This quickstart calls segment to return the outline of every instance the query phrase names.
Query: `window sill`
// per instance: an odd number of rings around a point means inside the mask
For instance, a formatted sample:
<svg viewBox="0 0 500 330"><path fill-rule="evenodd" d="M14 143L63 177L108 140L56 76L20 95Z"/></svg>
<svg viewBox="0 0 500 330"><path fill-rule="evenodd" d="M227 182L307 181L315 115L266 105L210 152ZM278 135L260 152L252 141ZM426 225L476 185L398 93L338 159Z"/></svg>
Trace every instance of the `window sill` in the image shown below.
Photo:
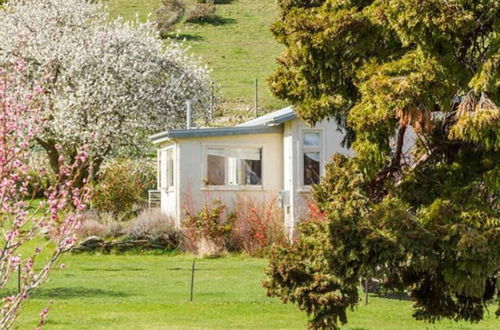
<svg viewBox="0 0 500 330"><path fill-rule="evenodd" d="M313 191L313 187L311 186L303 186L302 188L298 189L298 192L301 193L312 193Z"/></svg>
<svg viewBox="0 0 500 330"><path fill-rule="evenodd" d="M226 185L224 186L204 186L200 189L203 191L264 191L264 190L263 186L256 186L258 185L252 186L249 185L245 186L232 186Z"/></svg>

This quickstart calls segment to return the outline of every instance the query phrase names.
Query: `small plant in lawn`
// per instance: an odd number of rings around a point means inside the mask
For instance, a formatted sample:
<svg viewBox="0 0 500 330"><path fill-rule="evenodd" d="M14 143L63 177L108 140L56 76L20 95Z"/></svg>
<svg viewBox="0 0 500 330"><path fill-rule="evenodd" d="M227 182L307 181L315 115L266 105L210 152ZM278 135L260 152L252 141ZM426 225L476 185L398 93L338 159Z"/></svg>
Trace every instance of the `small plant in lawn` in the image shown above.
<svg viewBox="0 0 500 330"><path fill-rule="evenodd" d="M185 13L186 9L185 4L183 0L162 0L162 5L157 11L157 17L156 22L158 30L161 36L171 31L176 24L181 20Z"/></svg>
<svg viewBox="0 0 500 330"><path fill-rule="evenodd" d="M208 22L215 19L216 6L213 1L212 2L200 3L195 3L188 11L186 15L185 22L195 23Z"/></svg>

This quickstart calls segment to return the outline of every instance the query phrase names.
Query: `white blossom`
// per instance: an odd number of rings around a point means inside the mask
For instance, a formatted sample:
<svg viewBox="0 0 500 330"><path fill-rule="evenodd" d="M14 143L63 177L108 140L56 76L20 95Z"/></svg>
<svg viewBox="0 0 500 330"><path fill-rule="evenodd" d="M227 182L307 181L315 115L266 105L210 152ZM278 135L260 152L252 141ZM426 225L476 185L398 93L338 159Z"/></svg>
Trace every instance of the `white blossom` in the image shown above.
<svg viewBox="0 0 500 330"><path fill-rule="evenodd" d="M92 157L101 158L124 147L142 146L148 133L184 125L186 115L185 100L192 100L194 105L194 116L204 116L204 108L202 100L206 99L209 83L208 68L200 66L183 45L171 40L165 41L160 38L153 23L126 22L120 19L112 21L103 5L85 0L11 0L0 11L0 64L6 66L20 58L25 61L29 76L36 80L45 81L46 98L43 110L49 124L38 140L46 149L50 149L47 143L52 145L59 144L65 154L71 154L83 144L90 144Z"/></svg>

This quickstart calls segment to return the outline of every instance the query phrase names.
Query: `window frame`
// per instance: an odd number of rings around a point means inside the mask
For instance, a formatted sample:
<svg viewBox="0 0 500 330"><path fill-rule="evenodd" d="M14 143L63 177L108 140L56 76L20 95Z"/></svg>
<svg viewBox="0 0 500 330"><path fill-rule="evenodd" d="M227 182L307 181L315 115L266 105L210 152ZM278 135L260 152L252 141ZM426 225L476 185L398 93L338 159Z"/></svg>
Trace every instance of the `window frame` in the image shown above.
<svg viewBox="0 0 500 330"><path fill-rule="evenodd" d="M175 172L176 165L175 164L176 155L175 154L175 145L171 145L160 149L158 153L158 183L158 189L163 191L172 192L175 190L176 179ZM170 163L168 157L169 153L171 153L172 158ZM163 180L165 180L165 185L163 185ZM170 175L168 174L170 170Z"/></svg>
<svg viewBox="0 0 500 330"><path fill-rule="evenodd" d="M324 160L323 158L325 153L324 149L325 147L324 138L324 134L323 129L319 128L301 128L300 131L299 138L300 152L298 156L299 160L299 164L300 186L304 191L309 191L312 189L312 185L305 184L304 171L305 170L304 163L304 154L307 152L319 152L319 177L320 181L324 174ZM315 133L319 134L319 146L309 146L305 145L305 135L308 133Z"/></svg>
<svg viewBox="0 0 500 330"><path fill-rule="evenodd" d="M212 143L203 143L202 146L203 157L202 172L202 190L263 190L265 181L264 162L265 157L264 154L264 145L260 144L248 144L240 143L242 144ZM260 149L261 153L261 185L241 185L229 184L229 154L228 150L232 148L235 149L241 148L246 149ZM225 172L224 185L207 185L208 169L208 149L212 148L217 148L224 149L225 167Z"/></svg>

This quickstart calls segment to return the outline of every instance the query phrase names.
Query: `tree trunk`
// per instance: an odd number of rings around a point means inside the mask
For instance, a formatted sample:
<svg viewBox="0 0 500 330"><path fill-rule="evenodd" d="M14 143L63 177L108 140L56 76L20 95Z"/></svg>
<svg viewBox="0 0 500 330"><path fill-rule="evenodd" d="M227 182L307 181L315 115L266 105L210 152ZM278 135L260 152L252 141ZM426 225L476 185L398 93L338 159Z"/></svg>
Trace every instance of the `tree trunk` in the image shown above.
<svg viewBox="0 0 500 330"><path fill-rule="evenodd" d="M53 140L44 141L39 138L36 138L36 141L46 150L49 161L49 163L53 171L56 175L59 175L60 168L59 163L59 159L60 155L59 151L56 147L56 142Z"/></svg>
<svg viewBox="0 0 500 330"><path fill-rule="evenodd" d="M74 179L74 186L78 188L83 187L85 180L89 181L93 181L96 179L96 175L99 171L105 157L97 157L93 159L89 158L82 164L74 170L78 172L70 174ZM53 140L48 140L46 141L36 138L36 140L45 150L47 154L51 168L60 181L66 180L68 178L60 177L60 165L59 159L62 154L56 147L56 142ZM66 159L66 165L72 166L76 160L78 152L74 151L69 153L70 157Z"/></svg>

